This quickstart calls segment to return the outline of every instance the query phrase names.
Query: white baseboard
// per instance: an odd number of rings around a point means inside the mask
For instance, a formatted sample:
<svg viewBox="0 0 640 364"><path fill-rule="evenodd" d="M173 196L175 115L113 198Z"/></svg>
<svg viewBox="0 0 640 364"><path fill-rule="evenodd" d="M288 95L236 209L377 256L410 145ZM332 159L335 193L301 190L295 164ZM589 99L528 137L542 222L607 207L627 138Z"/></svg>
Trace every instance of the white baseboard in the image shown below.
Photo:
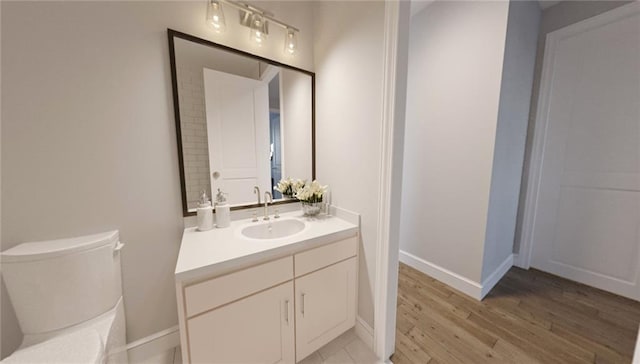
<svg viewBox="0 0 640 364"><path fill-rule="evenodd" d="M513 265L514 259L514 255L510 254L498 267L497 269L482 282L481 289L481 299L485 297L491 290L509 270Z"/></svg>
<svg viewBox="0 0 640 364"><path fill-rule="evenodd" d="M491 290L513 265L514 258L513 254L508 256L492 274L481 283L476 282L449 270L411 254L401 250L400 253L400 261L414 268L427 275L440 281L465 294L480 301Z"/></svg>
<svg viewBox="0 0 640 364"><path fill-rule="evenodd" d="M130 364L146 362L145 361L150 358L159 355L180 345L179 330L177 324L176 326L158 332L130 343L127 346L127 352Z"/></svg>
<svg viewBox="0 0 640 364"><path fill-rule="evenodd" d="M513 256L513 265L520 268L528 270L530 268L529 264L527 264L523 261L524 257L518 253L514 253Z"/></svg>
<svg viewBox="0 0 640 364"><path fill-rule="evenodd" d="M356 335L373 351L373 345L374 341L373 328L366 323L360 316L356 317L355 331Z"/></svg>
<svg viewBox="0 0 640 364"><path fill-rule="evenodd" d="M473 298L480 300L482 296L482 287L480 283L471 280L458 274L404 251L400 250L400 261L414 268L427 275L440 281L465 294Z"/></svg>

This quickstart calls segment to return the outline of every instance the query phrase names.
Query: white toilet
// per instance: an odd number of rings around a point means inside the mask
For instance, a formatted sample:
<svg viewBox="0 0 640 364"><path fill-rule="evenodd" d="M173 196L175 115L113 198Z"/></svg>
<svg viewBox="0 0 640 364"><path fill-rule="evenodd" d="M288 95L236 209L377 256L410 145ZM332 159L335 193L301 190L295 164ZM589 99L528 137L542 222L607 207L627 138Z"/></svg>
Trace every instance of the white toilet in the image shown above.
<svg viewBox="0 0 640 364"><path fill-rule="evenodd" d="M123 246L119 240L118 230L75 238L38 242L24 243L0 253L2 275L24 336L21 347L1 362L5 363L127 363L124 308L122 296L120 260L120 250Z"/></svg>

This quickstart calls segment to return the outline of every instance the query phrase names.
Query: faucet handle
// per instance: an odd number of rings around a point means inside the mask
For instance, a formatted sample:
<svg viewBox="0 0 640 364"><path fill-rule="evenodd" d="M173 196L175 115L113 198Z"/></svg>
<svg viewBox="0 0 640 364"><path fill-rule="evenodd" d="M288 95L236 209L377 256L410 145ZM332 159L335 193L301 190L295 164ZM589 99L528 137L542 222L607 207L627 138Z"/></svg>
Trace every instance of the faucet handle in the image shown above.
<svg viewBox="0 0 640 364"><path fill-rule="evenodd" d="M259 206L261 203L261 197L260 188L258 186L254 186L254 194L258 195L257 196L258 201L257 202Z"/></svg>
<svg viewBox="0 0 640 364"><path fill-rule="evenodd" d="M268 215L269 215L268 210L268 206L270 202L273 202L272 198L272 194L268 191L265 191L264 196L265 194L264 211L264 215L263 220L267 221L268 220L270 219Z"/></svg>
<svg viewBox="0 0 640 364"><path fill-rule="evenodd" d="M252 215L253 217L251 221L253 222L257 222L258 220L257 216L257 212L255 210Z"/></svg>
<svg viewBox="0 0 640 364"><path fill-rule="evenodd" d="M275 209L274 218L278 219L276 218L280 218L279 214L279 210L277 208Z"/></svg>

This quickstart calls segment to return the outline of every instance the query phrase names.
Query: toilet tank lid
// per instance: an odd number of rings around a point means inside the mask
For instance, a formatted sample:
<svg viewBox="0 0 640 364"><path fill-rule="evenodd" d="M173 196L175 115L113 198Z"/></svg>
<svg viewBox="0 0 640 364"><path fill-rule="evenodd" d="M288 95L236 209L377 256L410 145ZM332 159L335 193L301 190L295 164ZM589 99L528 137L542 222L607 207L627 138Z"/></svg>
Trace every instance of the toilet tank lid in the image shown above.
<svg viewBox="0 0 640 364"><path fill-rule="evenodd" d="M115 247L119 239L119 234L117 230L107 232L72 238L67 238L54 240L22 243L5 251L0 254L0 262L5 263L31 261L47 259L82 251L110 244Z"/></svg>

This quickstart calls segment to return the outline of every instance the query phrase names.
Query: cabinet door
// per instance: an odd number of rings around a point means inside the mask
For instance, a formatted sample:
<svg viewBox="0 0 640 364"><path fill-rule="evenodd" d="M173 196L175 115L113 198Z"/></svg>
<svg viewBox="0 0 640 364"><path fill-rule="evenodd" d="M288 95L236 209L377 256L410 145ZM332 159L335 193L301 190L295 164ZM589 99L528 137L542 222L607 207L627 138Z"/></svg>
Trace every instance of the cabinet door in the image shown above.
<svg viewBox="0 0 640 364"><path fill-rule="evenodd" d="M296 307L296 361L301 360L344 332L355 325L356 299L356 273L357 258L354 257L299 278L295 279Z"/></svg>
<svg viewBox="0 0 640 364"><path fill-rule="evenodd" d="M288 282L278 286L253 295L189 319L187 323L190 357L191 363L294 363L294 355L293 282Z"/></svg>

